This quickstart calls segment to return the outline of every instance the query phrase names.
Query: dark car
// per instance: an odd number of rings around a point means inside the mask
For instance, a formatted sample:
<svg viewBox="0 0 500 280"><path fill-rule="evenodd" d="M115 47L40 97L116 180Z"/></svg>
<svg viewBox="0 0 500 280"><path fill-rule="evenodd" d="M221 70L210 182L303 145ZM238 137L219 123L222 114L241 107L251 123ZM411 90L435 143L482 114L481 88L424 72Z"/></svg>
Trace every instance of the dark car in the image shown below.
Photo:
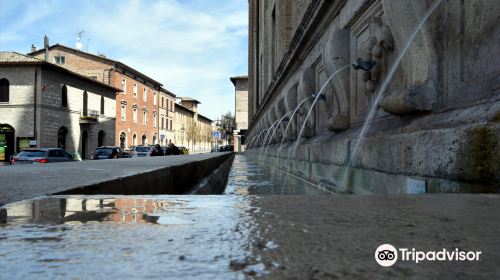
<svg viewBox="0 0 500 280"><path fill-rule="evenodd" d="M96 149L93 159L97 160L104 159L110 159L125 158L129 157L127 153L123 151L120 147L113 147L103 146L105 147L100 147L96 148Z"/></svg>
<svg viewBox="0 0 500 280"><path fill-rule="evenodd" d="M221 146L218 148L218 152L226 152L231 151L231 153L234 149L234 146L232 145L223 145L225 146Z"/></svg>
<svg viewBox="0 0 500 280"><path fill-rule="evenodd" d="M45 163L64 162L75 161L78 159L74 159L74 157L62 149L58 148L35 148L23 150L17 155L12 159L12 164L32 164Z"/></svg>

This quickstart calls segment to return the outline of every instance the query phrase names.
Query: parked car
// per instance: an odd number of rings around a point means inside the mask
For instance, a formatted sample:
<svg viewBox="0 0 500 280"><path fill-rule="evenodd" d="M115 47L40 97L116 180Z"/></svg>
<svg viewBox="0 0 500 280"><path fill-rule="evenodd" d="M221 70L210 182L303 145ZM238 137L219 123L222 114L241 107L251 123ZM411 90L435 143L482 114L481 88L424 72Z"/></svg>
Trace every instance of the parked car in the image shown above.
<svg viewBox="0 0 500 280"><path fill-rule="evenodd" d="M232 145L226 145L222 146L219 146L218 151L221 152L225 152L230 151L231 153L234 149L234 146Z"/></svg>
<svg viewBox="0 0 500 280"><path fill-rule="evenodd" d="M132 146L130 150L130 156L133 157L149 157L154 148L154 146Z"/></svg>
<svg viewBox="0 0 500 280"><path fill-rule="evenodd" d="M104 147L97 147L93 159L97 160L104 159L110 159L125 158L129 157L127 153L123 151L120 147L106 146L102 146Z"/></svg>
<svg viewBox="0 0 500 280"><path fill-rule="evenodd" d="M17 155L12 159L12 164L31 164L46 163L63 162L78 161L74 157L62 149L58 148L33 148L31 149L27 149L23 150Z"/></svg>
<svg viewBox="0 0 500 280"><path fill-rule="evenodd" d="M184 146L177 146L177 148L183 153L181 154L188 155L189 153L189 149Z"/></svg>

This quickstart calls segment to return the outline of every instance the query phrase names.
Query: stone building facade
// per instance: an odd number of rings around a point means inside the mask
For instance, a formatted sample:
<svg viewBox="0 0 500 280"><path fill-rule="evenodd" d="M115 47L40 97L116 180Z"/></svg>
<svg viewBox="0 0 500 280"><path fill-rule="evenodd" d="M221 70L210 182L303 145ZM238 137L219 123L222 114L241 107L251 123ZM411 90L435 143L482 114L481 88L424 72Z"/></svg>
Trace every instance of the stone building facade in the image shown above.
<svg viewBox="0 0 500 280"><path fill-rule="evenodd" d="M85 159L89 159L97 146L113 145L115 141L116 95L120 90L109 85L35 58L11 52L0 52L0 80L6 81L7 87L3 87L1 94L4 98L0 102L0 133L4 139L5 153L0 159L6 160L9 155L28 147L60 147L71 153L77 152Z"/></svg>
<svg viewBox="0 0 500 280"><path fill-rule="evenodd" d="M92 54L58 44L49 47L47 43L46 48L31 53L28 55L41 59L45 59L49 62L68 69L80 74L121 89L121 94L117 95L116 102L117 113L116 126L115 145L120 146L125 149L134 145L143 145L159 143L159 112L158 101L162 84L132 68L120 62L105 57Z"/></svg>
<svg viewBox="0 0 500 280"><path fill-rule="evenodd" d="M351 0L347 1L309 0L288 1L284 0L249 0L249 109L250 123L247 137L255 148L249 153L320 186L340 192L361 193L396 193L498 191L500 176L500 59L500 26L498 22L500 2L494 0L450 1L425 1ZM429 11L431 14L405 50L409 38ZM307 119L307 113L318 93L323 93ZM260 148L265 142L274 145L265 156ZM294 117L277 124L280 118L295 111ZM272 138L267 132L276 130ZM400 53L403 59L398 63Z"/></svg>
<svg viewBox="0 0 500 280"><path fill-rule="evenodd" d="M159 125L160 145L166 145L174 140L175 136L174 131L174 119L175 115L174 106L176 95L169 91L161 87L160 94L160 98L158 102L159 104Z"/></svg>
<svg viewBox="0 0 500 280"><path fill-rule="evenodd" d="M187 147L192 152L205 152L210 151L212 138L212 120L202 115L197 112L197 105L201 102L190 98L180 98L180 103L175 103L174 106L175 113L174 122L175 144Z"/></svg>
<svg viewBox="0 0 500 280"><path fill-rule="evenodd" d="M229 78L235 87L235 121L236 125L235 129L233 133L234 145L234 152L243 152L245 143L244 142L249 120L248 115L249 104L248 101L248 76L237 76Z"/></svg>

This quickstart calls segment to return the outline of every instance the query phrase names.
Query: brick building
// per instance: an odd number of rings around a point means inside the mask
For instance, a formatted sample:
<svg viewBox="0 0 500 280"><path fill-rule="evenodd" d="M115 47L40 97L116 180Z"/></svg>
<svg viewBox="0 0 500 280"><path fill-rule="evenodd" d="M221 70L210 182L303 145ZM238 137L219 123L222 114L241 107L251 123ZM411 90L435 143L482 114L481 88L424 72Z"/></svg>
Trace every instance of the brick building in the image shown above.
<svg viewBox="0 0 500 280"><path fill-rule="evenodd" d="M116 122L115 145L127 148L133 145L143 145L159 143L159 127L158 123L159 117L159 112L158 101L162 84L132 68L118 61L107 58L102 55L95 55L62 45L58 44L49 47L46 41L46 48L39 50L32 49L31 56L41 59L45 57L47 61L80 74L121 89L122 92L116 96Z"/></svg>
<svg viewBox="0 0 500 280"><path fill-rule="evenodd" d="M48 62L13 52L0 52L0 161L6 161L10 155L25 148L34 147L60 147L71 153L79 152L83 159L90 158L96 147L104 145L113 145L115 141L116 95L120 90L107 84L73 72Z"/></svg>

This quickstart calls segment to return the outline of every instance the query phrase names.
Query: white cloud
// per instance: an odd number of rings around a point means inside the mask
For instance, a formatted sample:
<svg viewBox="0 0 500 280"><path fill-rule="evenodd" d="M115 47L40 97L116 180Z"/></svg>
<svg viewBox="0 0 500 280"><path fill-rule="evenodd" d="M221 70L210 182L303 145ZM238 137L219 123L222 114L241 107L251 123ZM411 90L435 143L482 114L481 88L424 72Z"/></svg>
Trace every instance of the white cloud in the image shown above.
<svg viewBox="0 0 500 280"><path fill-rule="evenodd" d="M192 2L180 1L140 1L130 0L101 10L96 6L87 6L82 12L78 20L80 25L85 26L86 34L91 37L93 49L105 53L111 51L113 59L117 59L163 83L165 87L180 96L189 96L201 101L200 112L212 118L218 117L229 110L234 111L234 89L228 77L246 73L247 49L247 1L243 0L223 2L218 0L216 5L205 5L201 7Z"/></svg>
<svg viewBox="0 0 500 280"><path fill-rule="evenodd" d="M61 43L74 48L77 30L84 29L84 50L89 39L89 52L95 53L100 52L113 59L118 60L164 84L166 88L181 96L190 96L203 102L199 108L201 113L211 118L216 118L229 110L234 111L234 88L229 80L229 76L247 74L247 64L248 0L134 0L112 1L91 0L83 1L51 0L19 1L0 0L2 7L1 15L0 48L27 52L32 43L36 43L40 48L44 34L49 35L51 44Z"/></svg>

